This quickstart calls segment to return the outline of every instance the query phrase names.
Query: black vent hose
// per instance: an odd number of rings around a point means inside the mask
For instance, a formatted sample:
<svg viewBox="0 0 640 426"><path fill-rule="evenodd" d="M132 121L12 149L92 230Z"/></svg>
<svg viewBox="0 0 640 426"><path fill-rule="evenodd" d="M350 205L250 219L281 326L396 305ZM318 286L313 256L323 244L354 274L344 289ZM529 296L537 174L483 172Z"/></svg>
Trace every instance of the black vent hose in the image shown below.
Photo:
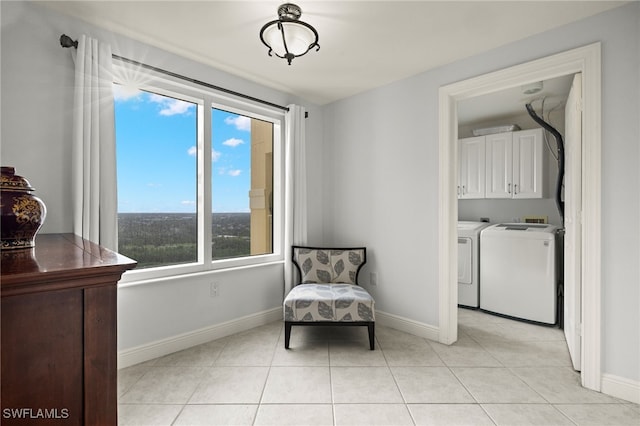
<svg viewBox="0 0 640 426"><path fill-rule="evenodd" d="M556 205L559 212L561 221L564 227L564 202L561 197L562 189L562 185L564 177L565 161L563 136L554 128L537 115L530 103L529 102L526 106L527 111L533 120L546 130L550 132L554 137L556 141L558 153L558 175L556 185Z"/></svg>

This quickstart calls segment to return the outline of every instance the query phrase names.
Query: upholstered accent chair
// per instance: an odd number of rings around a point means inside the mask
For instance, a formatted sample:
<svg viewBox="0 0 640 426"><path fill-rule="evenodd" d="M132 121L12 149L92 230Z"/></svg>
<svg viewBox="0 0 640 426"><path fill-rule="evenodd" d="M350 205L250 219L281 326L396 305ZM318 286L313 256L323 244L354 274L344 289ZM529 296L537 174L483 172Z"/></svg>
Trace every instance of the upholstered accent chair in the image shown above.
<svg viewBox="0 0 640 426"><path fill-rule="evenodd" d="M333 248L292 246L292 260L299 273L300 283L293 288L286 297L283 303L285 327L285 348L289 348L291 329L293 325L317 325L368 326L370 349L374 351L375 331L375 301L366 290L358 285L358 275L362 267L366 262L366 247L346 248Z"/></svg>

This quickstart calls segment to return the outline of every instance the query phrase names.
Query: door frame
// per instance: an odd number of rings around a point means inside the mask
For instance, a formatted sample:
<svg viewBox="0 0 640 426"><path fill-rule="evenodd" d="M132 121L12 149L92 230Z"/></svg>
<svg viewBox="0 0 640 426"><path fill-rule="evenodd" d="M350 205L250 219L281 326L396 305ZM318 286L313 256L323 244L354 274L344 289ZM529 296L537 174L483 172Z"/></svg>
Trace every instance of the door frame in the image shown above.
<svg viewBox="0 0 640 426"><path fill-rule="evenodd" d="M582 168L580 177L582 184L582 219L581 224L582 246L581 268L582 308L582 385L600 392L601 382L601 158L601 43L594 43L589 45L444 86L439 89L439 233L438 237L439 257L439 342L452 345L457 339L458 320L457 315L458 288L457 283L457 225L458 209L457 191L458 133L457 103L463 100L569 74L582 73L583 105Z"/></svg>

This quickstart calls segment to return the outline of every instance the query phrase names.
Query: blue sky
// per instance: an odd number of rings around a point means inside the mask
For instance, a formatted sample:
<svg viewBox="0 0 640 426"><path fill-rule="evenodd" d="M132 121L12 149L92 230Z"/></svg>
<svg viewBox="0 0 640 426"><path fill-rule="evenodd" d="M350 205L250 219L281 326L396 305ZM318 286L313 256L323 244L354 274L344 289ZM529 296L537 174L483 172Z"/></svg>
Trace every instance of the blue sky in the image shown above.
<svg viewBox="0 0 640 426"><path fill-rule="evenodd" d="M195 213L197 196L196 190L197 116L195 104L147 92L122 90L120 86L114 85L118 182L118 212L166 212L182 212ZM212 207L214 212L249 212L250 166L250 118L224 111L212 109Z"/></svg>

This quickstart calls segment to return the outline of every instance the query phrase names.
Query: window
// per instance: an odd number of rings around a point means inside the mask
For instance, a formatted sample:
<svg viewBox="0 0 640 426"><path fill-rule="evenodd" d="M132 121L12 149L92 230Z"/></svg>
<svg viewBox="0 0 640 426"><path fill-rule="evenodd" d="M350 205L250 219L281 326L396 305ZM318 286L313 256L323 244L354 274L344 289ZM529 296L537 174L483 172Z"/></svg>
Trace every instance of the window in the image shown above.
<svg viewBox="0 0 640 426"><path fill-rule="evenodd" d="M121 90L116 90L115 106L118 201L118 251L138 261L138 269L165 265L198 262L197 204L197 166L196 159L197 133L197 104L147 91L136 91L127 95Z"/></svg>
<svg viewBox="0 0 640 426"><path fill-rule="evenodd" d="M234 257L255 255L272 253L272 199L273 177L272 168L273 138L273 123L255 119L216 108L212 108L212 160L213 164L212 183L212 224L213 228L212 251L213 260Z"/></svg>
<svg viewBox="0 0 640 426"><path fill-rule="evenodd" d="M280 124L282 113L267 111L208 93L164 82L150 87L133 87L114 84L118 199L118 252L138 261L137 273L144 269L152 277L258 263L281 259L281 240L273 237L280 234L282 215L280 188Z"/></svg>

